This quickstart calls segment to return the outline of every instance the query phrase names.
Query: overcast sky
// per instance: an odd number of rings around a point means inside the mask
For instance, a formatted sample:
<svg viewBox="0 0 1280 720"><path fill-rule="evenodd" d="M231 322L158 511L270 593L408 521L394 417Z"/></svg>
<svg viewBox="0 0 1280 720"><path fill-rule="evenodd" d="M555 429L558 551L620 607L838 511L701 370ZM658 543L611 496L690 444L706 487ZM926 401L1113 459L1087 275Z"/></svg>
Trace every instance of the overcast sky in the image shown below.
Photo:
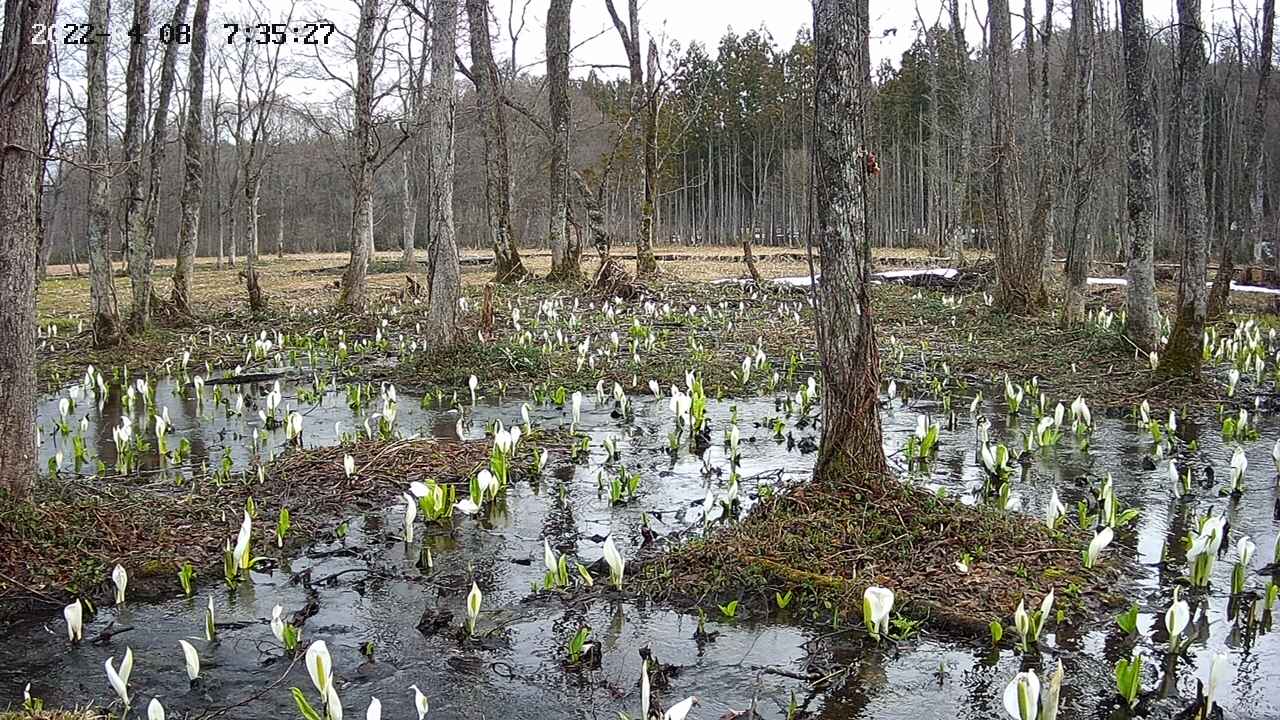
<svg viewBox="0 0 1280 720"><path fill-rule="evenodd" d="M713 54L720 38L731 27L737 34L764 26L780 46L789 46L799 29L812 24L812 3L808 0L640 0L641 27L646 34L678 41L684 48L694 40L702 42ZM945 25L944 4L938 0L870 0L873 68L886 58L895 64L914 39L913 25L919 15L929 26L941 18ZM574 64L617 64L626 61L603 0L574 0L571 30L575 44L584 43L574 55ZM518 50L522 64L541 60L546 0L528 0L525 32ZM971 47L981 44L986 8L986 0L961 0L960 5ZM1167 25L1173 16L1174 0L1145 0L1146 14L1155 27ZM1204 0L1205 20L1222 19L1229 10L1231 0ZM513 1L518 15L526 0L491 0L503 29ZM1056 0L1055 22L1065 26L1070 20L1070 0ZM1260 0L1235 0L1243 12L1251 17L1259 13ZM1011 0L1015 14L1014 23L1015 43L1021 35L1022 1ZM1037 23L1043 16L1045 0L1033 0ZM1101 0L1111 14L1116 13L1114 0ZM615 0L620 13L625 13L626 0ZM984 16L974 17L974 8ZM884 34L895 29L897 34Z"/></svg>

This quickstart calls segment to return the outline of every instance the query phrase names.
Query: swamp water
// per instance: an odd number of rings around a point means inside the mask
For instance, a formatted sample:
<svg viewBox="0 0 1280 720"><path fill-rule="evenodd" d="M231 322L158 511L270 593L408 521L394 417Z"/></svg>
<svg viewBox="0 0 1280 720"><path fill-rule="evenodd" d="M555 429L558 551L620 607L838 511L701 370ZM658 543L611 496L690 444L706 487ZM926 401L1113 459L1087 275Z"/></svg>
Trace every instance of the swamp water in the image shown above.
<svg viewBox="0 0 1280 720"><path fill-rule="evenodd" d="M700 525L707 486L701 459L684 450L674 459L665 451L672 422L666 399L633 395L634 421L623 423L586 391L579 429L593 436L589 464L551 466L537 485L515 478L493 510L471 517L456 514L452 533L419 524L414 544L406 547L401 538L403 503L350 518L348 536L315 541L283 567L257 573L233 591L206 578L193 597L165 601L104 608L85 630L86 641L114 622L134 629L103 645L69 646L60 615L34 616L9 625L0 648L0 703L19 704L25 683L50 707L114 702L102 662L134 650L130 717L143 717L150 698L160 697L171 717L298 718L289 687L299 687L319 706L302 662L290 669L268 626L273 605L283 605L286 617L312 601L319 609L304 625L302 642L327 641L346 717L362 717L371 695L381 699L384 718L415 718L412 684L427 693L433 718L610 718L639 715L640 649L647 646L662 663L680 667L656 701L664 708L691 694L701 699L689 717L710 720L754 707L762 717L785 718L791 698L811 718L1005 718L1000 696L1016 671L1032 668L1045 678L1058 658L1066 665L1062 717L1112 717L1117 707L1111 668L1134 644L1109 618L1083 627L1048 622L1040 651L1024 658L1010 647L1011 626L999 653L984 642L959 642L931 633L868 649L825 628L743 617L731 621L709 612L706 629L720 633L713 643L695 642L696 612L604 597L573 601L531 594L531 583L542 583L542 540L588 566L602 556L602 539L611 532L627 560L635 559L644 513L658 537ZM1247 637L1227 613L1236 538L1248 534L1258 545L1254 569L1271 561L1280 524L1274 514L1278 491L1269 451L1280 425L1263 419L1261 439L1246 443L1249 490L1238 500L1220 495L1232 450L1215 427L1198 431L1199 451L1220 480L1182 502L1173 498L1165 461L1144 470L1153 442L1131 419L1097 418L1089 453L1079 451L1072 437L1038 454L1028 473L1013 483L1013 502L1039 521L1051 488L1057 488L1073 522L1075 503L1108 471L1123 505L1139 508L1136 561L1126 595L1140 604L1139 629L1146 662L1142 710L1150 717L1174 717L1190 705L1215 653L1227 653L1230 670L1217 698L1229 718L1280 718L1280 632ZM1214 568L1212 591L1188 628L1190 650L1170 676L1162 642L1153 639L1183 568L1184 505L1196 516L1213 507L1230 518L1230 547ZM726 471L709 483L723 497L728 460L720 439L735 405L741 433L742 494L747 508L762 483L780 486L806 478L814 457L774 440L772 429L753 424L780 415L771 398L707 403L715 440L710 462ZM229 420L218 407L203 410L162 382L155 397L170 410L171 446L184 436L191 443L191 463L216 465L226 450L237 469L248 468L256 411ZM905 476L963 499L980 480L973 421L962 414L955 429L941 432L939 452L928 468ZM364 423L334 391L304 412L306 445L335 443L335 421L348 432ZM597 477L606 460L602 442L610 434L619 437L620 463L642 476L635 501L612 506ZM402 396L397 425L400 434L456 438L457 413L423 409ZM109 401L101 411L86 404L90 457L115 462L111 429L119 423L120 405ZM893 402L883 414L886 450L897 453L915 428L916 416L936 406ZM477 632L493 631L484 643L461 645L456 637L472 572L485 595ZM481 399L462 434L480 438L489 420L519 424L521 401ZM563 665L568 638L585 625L603 652L597 670L567 670ZM1020 447L1016 434L1031 427L1029 416L1007 427L999 410L989 406L992 440ZM568 408L530 404L533 425L567 428ZM191 640L201 656L201 679L190 688L177 640ZM452 612L452 627L425 635L415 627L425 608ZM219 625L217 643L203 642L203 612L211 596ZM843 669L827 688L814 692L802 677ZM41 403L41 425L47 429L59 415L56 395ZM304 572L333 579L309 591L289 577ZM1124 532L1103 557L1134 556ZM1166 543L1174 561L1165 573L1155 566ZM435 567L424 572L417 560L429 546ZM46 434L41 463L53 456L56 442ZM1269 579L1251 572L1246 586L1256 591ZM815 432L787 425L797 442ZM283 431L276 430L267 447L283 447ZM372 663L360 654L366 642L375 646ZM245 395L266 393L267 386L245 386ZM1186 422L1181 433L1188 440L1198 429Z"/></svg>

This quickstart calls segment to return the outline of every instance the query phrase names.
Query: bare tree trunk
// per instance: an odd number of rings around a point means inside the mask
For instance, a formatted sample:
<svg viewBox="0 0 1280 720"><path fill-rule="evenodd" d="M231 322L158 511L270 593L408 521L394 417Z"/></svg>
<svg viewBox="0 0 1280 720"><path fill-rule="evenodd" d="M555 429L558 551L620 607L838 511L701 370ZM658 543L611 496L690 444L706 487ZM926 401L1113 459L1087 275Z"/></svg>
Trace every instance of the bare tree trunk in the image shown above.
<svg viewBox="0 0 1280 720"><path fill-rule="evenodd" d="M493 57L488 21L489 13L488 0L466 0L472 58L472 76L475 82L480 116L480 130L484 145L486 209L495 257L496 280L502 283L517 282L526 278L530 274L522 263L511 225L511 181L509 140L505 106L500 100L500 78L497 65Z"/></svg>
<svg viewBox="0 0 1280 720"><path fill-rule="evenodd" d="M0 53L0 167L0 257L0 346L0 429L0 490L8 504L26 501L36 472L36 294L37 196L44 168L38 154L46 139L45 110L50 45L33 43L37 25L47 27L54 19L54 0L10 1L6 5Z"/></svg>
<svg viewBox="0 0 1280 720"><path fill-rule="evenodd" d="M978 97L973 88L969 70L969 60L964 30L961 24L958 0L949 0L948 7L955 54L954 61L958 77L957 100L956 106L961 114L958 167L953 177L952 192L957 196L951 206L951 216L948 223L950 229L947 254L959 264L964 263L964 238L966 234L967 216L966 207L970 193L970 185L973 171L972 130L974 120L977 116Z"/></svg>
<svg viewBox="0 0 1280 720"><path fill-rule="evenodd" d="M146 42L130 42L125 82L126 108L122 143L125 162L124 232L122 256L131 264L134 256L133 245L145 233L144 158L143 148L145 135L147 47ZM150 0L133 0L133 29L144 37L150 30ZM131 268L130 281L136 282ZM130 316L138 311L131 307ZM136 288L133 292L136 299Z"/></svg>
<svg viewBox="0 0 1280 720"><path fill-rule="evenodd" d="M256 269L256 265L259 258L259 207L261 180L256 173L246 177L244 184L243 223L245 268L244 272L249 300L250 309L255 315L267 310L267 298L261 287Z"/></svg>
<svg viewBox="0 0 1280 720"><path fill-rule="evenodd" d="M279 179L278 196L279 200L277 217L276 232L276 251L277 259L284 259L284 242L286 210L286 203L285 198L286 194L285 181L282 175Z"/></svg>
<svg viewBox="0 0 1280 720"><path fill-rule="evenodd" d="M1160 370L1165 377L1180 374L1198 377L1202 363L1202 340L1207 308L1206 278L1207 252L1203 147L1204 133L1203 105L1206 58L1203 40L1200 0L1177 0L1179 23L1178 61L1180 78L1176 108L1178 145L1175 196L1177 233L1181 236L1181 266L1177 304L1177 315L1166 351L1160 362Z"/></svg>
<svg viewBox="0 0 1280 720"><path fill-rule="evenodd" d="M996 299L1001 309L1012 314L1033 314L1046 302L1043 286L1043 245L1025 241L1014 218L1014 204L1019 201L1014 195L1015 157L1011 76L1011 25L1008 0L991 0L988 5L988 24L990 36L992 155L991 173L992 197L990 212L994 219L990 224L994 235L997 275Z"/></svg>
<svg viewBox="0 0 1280 720"><path fill-rule="evenodd" d="M1126 183L1128 240L1126 334L1133 343L1144 352L1158 349L1159 325L1154 274L1154 214L1153 139L1154 121L1150 96L1150 72L1148 64L1148 34L1144 17L1142 0L1122 0L1121 9L1125 62L1125 112L1128 134L1128 154Z"/></svg>
<svg viewBox="0 0 1280 720"><path fill-rule="evenodd" d="M427 345L434 350L448 348L458 341L458 301L461 294L461 271L453 218L453 191L455 160L455 61L458 12L457 0L432 0L431 75L427 108L429 205L430 223L427 283L429 298L424 334Z"/></svg>
<svg viewBox="0 0 1280 720"><path fill-rule="evenodd" d="M109 37L103 37L100 41L87 45L87 93L86 126L87 159L91 169L88 179L87 218L87 242L94 343L99 347L113 346L122 339L123 331L114 284L110 245L110 178L108 140L107 61ZM91 0L88 11L88 22L95 27L108 28L110 13L109 0Z"/></svg>
<svg viewBox="0 0 1280 720"><path fill-rule="evenodd" d="M192 26L192 39L188 64L188 100L184 130L184 174L180 200L180 223L171 301L178 311L187 315L192 315L191 302L192 279L199 235L201 214L203 203L203 106L205 63L207 46L205 37L209 0L196 0ZM215 188L215 195L220 194L220 188Z"/></svg>
<svg viewBox="0 0 1280 720"><path fill-rule="evenodd" d="M416 272L417 268L415 254L418 201L413 190L413 166L410 147L406 145L402 150L401 162L402 184L402 253L401 264L404 271L410 273Z"/></svg>
<svg viewBox="0 0 1280 720"><path fill-rule="evenodd" d="M1093 178L1095 171L1095 136L1093 112L1094 76L1094 0L1072 0L1073 63L1075 72L1076 90L1072 150L1073 163L1071 184L1073 200L1070 235L1068 241L1065 271L1066 279L1066 294L1062 322L1065 327L1073 327L1084 322L1088 271L1090 262L1092 238L1089 220L1093 207Z"/></svg>
<svg viewBox="0 0 1280 720"><path fill-rule="evenodd" d="M1253 111L1248 127L1247 146L1244 158L1245 168L1244 179L1248 192L1249 209L1244 226L1239 233L1229 230L1223 244L1218 268L1209 296L1207 315L1209 319L1215 318L1228 309L1231 283L1235 275L1234 256L1238 240L1246 237L1253 247L1252 251L1255 263L1259 257L1263 216L1264 180L1262 169L1266 114L1270 95L1268 91L1274 52L1275 0L1263 0L1262 30L1258 72L1259 76ZM1276 266L1280 270L1280 258Z"/></svg>
<svg viewBox="0 0 1280 720"><path fill-rule="evenodd" d="M648 48L647 69L645 84L642 165L644 173L643 180L643 199L637 247L637 277L651 276L658 271L653 249L655 237L655 218L657 194L657 117L659 109L659 100L655 83L658 65L658 53L656 44L651 37ZM636 0L630 0L633 6Z"/></svg>
<svg viewBox="0 0 1280 720"><path fill-rule="evenodd" d="M1056 229L1055 205L1057 201L1061 176L1060 164L1054 160L1054 116L1050 78L1051 47L1055 0L1046 0L1042 29L1044 51L1040 53L1039 80L1037 84L1034 63L1028 63L1028 102L1031 108L1031 128L1028 134L1035 137L1035 160L1031 167L1036 169L1036 193L1029 222L1027 252L1040 252L1041 259L1038 270L1042 289L1041 296L1047 303L1047 291L1043 289L1043 274L1053 266ZM1035 35L1034 25L1028 22L1026 31L1030 37ZM1028 0L1026 4L1029 19L1031 4ZM1032 48L1032 40L1027 40L1028 49ZM1017 178L1025 177L1020 173Z"/></svg>
<svg viewBox="0 0 1280 720"><path fill-rule="evenodd" d="M607 229L602 197L604 186L602 181L599 193L593 193L582 173L574 171L573 176L574 182L587 214L588 231L591 237L593 246L597 251L602 267L608 259L611 251L611 242Z"/></svg>
<svg viewBox="0 0 1280 720"><path fill-rule="evenodd" d="M339 306L362 311L368 305L368 265L373 249L373 217L372 206L374 166L373 131L373 66L375 59L374 35L379 11L379 0L362 0L360 24L356 36L355 47L357 72L354 96L354 130L352 136L352 185L353 209L350 230L351 247L349 264L342 281Z"/></svg>
<svg viewBox="0 0 1280 720"><path fill-rule="evenodd" d="M866 111L869 104L870 76L867 0L814 0L815 65L817 72L813 145L815 233L820 250L822 272L817 288L817 336L823 374L823 433L814 475L847 480L852 473L881 474L887 471L882 441L878 402L880 370L869 296L870 242L866 217L868 172Z"/></svg>
<svg viewBox="0 0 1280 720"><path fill-rule="evenodd" d="M650 121L656 122L656 106L652 99L652 90L646 85L641 53L638 13L638 0L628 0L628 18L625 22L618 13L613 0L605 0L607 9L627 53L630 73L630 118L628 124L632 138L632 148L635 167L642 173L642 184L638 185L636 203L642 210L641 227L636 239L637 251L637 274L642 277L656 272L657 266L653 253L651 235L646 235L652 228L652 207L646 202L655 192L653 185L656 178L648 173L649 165L648 139ZM656 50L652 50L650 59L651 73L656 73Z"/></svg>
<svg viewBox="0 0 1280 720"><path fill-rule="evenodd" d="M146 330L150 323L152 298L154 294L152 279L154 269L155 229L159 208L160 179L166 148L169 109L174 83L177 54L180 43L171 42L164 46L157 103L152 123L147 162L148 169L145 200L139 221L131 226L129 269L132 293L132 302L129 321L130 332L138 333ZM171 25L185 24L188 0L177 0ZM149 0L138 0L148 4Z"/></svg>
<svg viewBox="0 0 1280 720"><path fill-rule="evenodd" d="M569 92L570 20L572 0L551 0L548 10L546 37L547 75L549 99L551 140L549 225L548 240L552 255L550 279L576 281L581 279L581 246L568 231L570 112Z"/></svg>

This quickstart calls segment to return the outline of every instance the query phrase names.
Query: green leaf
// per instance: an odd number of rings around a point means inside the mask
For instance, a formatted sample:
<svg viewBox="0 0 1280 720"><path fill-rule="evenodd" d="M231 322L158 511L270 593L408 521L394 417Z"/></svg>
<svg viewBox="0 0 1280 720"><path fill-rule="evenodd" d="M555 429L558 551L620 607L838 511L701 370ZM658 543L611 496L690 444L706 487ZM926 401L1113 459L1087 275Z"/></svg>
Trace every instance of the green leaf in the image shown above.
<svg viewBox="0 0 1280 720"><path fill-rule="evenodd" d="M300 713L305 720L323 720L322 716L311 706L299 688L295 687L291 689L293 697Z"/></svg>

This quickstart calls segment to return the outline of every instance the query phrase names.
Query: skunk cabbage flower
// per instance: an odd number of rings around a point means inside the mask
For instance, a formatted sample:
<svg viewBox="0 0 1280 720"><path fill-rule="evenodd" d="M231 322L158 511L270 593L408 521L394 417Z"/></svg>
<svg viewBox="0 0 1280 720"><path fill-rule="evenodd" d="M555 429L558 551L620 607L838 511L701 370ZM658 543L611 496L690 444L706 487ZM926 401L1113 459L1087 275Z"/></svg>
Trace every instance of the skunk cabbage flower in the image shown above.
<svg viewBox="0 0 1280 720"><path fill-rule="evenodd" d="M406 543L412 543L414 539L414 523L418 509L416 499L411 495L406 493L402 495L406 503L404 518L404 539Z"/></svg>
<svg viewBox="0 0 1280 720"><path fill-rule="evenodd" d="M305 660L310 677L319 694L327 698L329 688L332 683L332 674L333 670L331 658L325 642L321 640L310 643L305 654Z"/></svg>
<svg viewBox="0 0 1280 720"><path fill-rule="evenodd" d="M1102 550L1106 548L1113 539L1114 535L1112 528L1108 526L1104 528L1096 534L1085 552L1084 561L1085 568L1092 568Z"/></svg>
<svg viewBox="0 0 1280 720"><path fill-rule="evenodd" d="M576 428L576 425L580 422L580 418L583 395L580 391L575 391L571 397L572 418L571 429Z"/></svg>
<svg viewBox="0 0 1280 720"><path fill-rule="evenodd" d="M476 405L476 392L478 388L478 379L473 373L468 380L468 385L470 392L472 406Z"/></svg>
<svg viewBox="0 0 1280 720"><path fill-rule="evenodd" d="M1181 641L1181 637L1184 630L1189 623L1190 617L1189 605L1184 601L1178 598L1178 589L1175 585L1174 592L1174 602L1164 615L1164 623L1169 636L1170 651L1176 654Z"/></svg>
<svg viewBox="0 0 1280 720"><path fill-rule="evenodd" d="M83 636L83 605L78 598L76 601L64 607L63 612L67 625L69 640L73 643L81 641Z"/></svg>
<svg viewBox="0 0 1280 720"><path fill-rule="evenodd" d="M474 515L480 511L480 507L473 502L470 498L464 498L455 503L454 508L458 511L468 515Z"/></svg>
<svg viewBox="0 0 1280 720"><path fill-rule="evenodd" d="M868 632L873 639L879 640L881 633L887 633L889 628L889 619L894 601L894 595L893 591L883 587L871 586L864 591L863 605L864 615L864 623Z"/></svg>
<svg viewBox="0 0 1280 720"><path fill-rule="evenodd" d="M466 599L467 607L467 627L470 635L475 635L475 624L480 612L483 596L477 584L473 580L473 586Z"/></svg>
<svg viewBox="0 0 1280 720"><path fill-rule="evenodd" d="M248 569L252 564L252 559L250 553L250 545L252 529L252 520L247 509L244 513L242 522L233 551L233 560L237 569Z"/></svg>
<svg viewBox="0 0 1280 720"><path fill-rule="evenodd" d="M549 572L558 572L558 562L555 554L550 547L548 539L544 538L544 565Z"/></svg>
<svg viewBox="0 0 1280 720"><path fill-rule="evenodd" d="M382 714L381 704L378 698L371 696L370 703L366 711L366 720L381 720Z"/></svg>
<svg viewBox="0 0 1280 720"><path fill-rule="evenodd" d="M355 461L352 455L345 453L343 461L345 476L350 477L354 475L356 468Z"/></svg>
<svg viewBox="0 0 1280 720"><path fill-rule="evenodd" d="M625 568L625 561L618 549L611 535L605 539L603 550L605 560L610 569L611 581L617 589L621 590L623 583L623 576Z"/></svg>
<svg viewBox="0 0 1280 720"><path fill-rule="evenodd" d="M130 703L127 686L133 665L133 657L131 648L127 648L118 673L114 666L114 658L109 658L104 664L109 683L127 709Z"/></svg>
<svg viewBox="0 0 1280 720"><path fill-rule="evenodd" d="M147 712L147 716L148 720L165 720L166 717L164 709L158 699L153 697L148 705Z"/></svg>
<svg viewBox="0 0 1280 720"><path fill-rule="evenodd" d="M117 564L112 572L112 580L116 588L115 597L116 604L123 604L125 601L125 593L128 581L128 576L126 571L121 565Z"/></svg>
<svg viewBox="0 0 1280 720"><path fill-rule="evenodd" d="M343 708L335 686L330 682L327 691L325 701L325 708L327 720L343 720Z"/></svg>
<svg viewBox="0 0 1280 720"><path fill-rule="evenodd" d="M1060 520L1066 513L1066 509L1064 505L1060 500L1056 488L1052 488L1051 495L1046 510L1046 524L1050 529L1054 529Z"/></svg>
<svg viewBox="0 0 1280 720"><path fill-rule="evenodd" d="M672 706L663 714L663 720L684 720L697 700L696 696L690 696Z"/></svg>
<svg viewBox="0 0 1280 720"><path fill-rule="evenodd" d="M282 618L283 607L279 605L274 605L272 612L272 618L270 622L270 626L273 634L277 640L282 643L284 642L284 630L285 624Z"/></svg>
<svg viewBox="0 0 1280 720"><path fill-rule="evenodd" d="M1008 685L1005 690L1003 697L1003 703L1007 713L1015 720L1036 720L1038 716L1040 689L1040 683L1034 671L1019 672Z"/></svg>
<svg viewBox="0 0 1280 720"><path fill-rule="evenodd" d="M429 703L425 694L415 685L411 685L411 689L414 690L415 698L415 705L418 715L418 720L423 720L428 712L429 708Z"/></svg>
<svg viewBox="0 0 1280 720"><path fill-rule="evenodd" d="M648 659L642 660L641 687L641 705L642 707L641 718L649 718L650 710L650 698L651 692L648 671Z"/></svg>
<svg viewBox="0 0 1280 720"><path fill-rule="evenodd" d="M1230 462L1231 472L1231 485L1233 490L1243 490L1243 485L1242 480L1248 465L1247 458L1242 447L1237 445L1234 451Z"/></svg>
<svg viewBox="0 0 1280 720"><path fill-rule="evenodd" d="M1210 669L1208 682L1205 688L1205 717L1211 717L1218 693L1218 688L1224 681L1230 665L1229 659L1226 654L1216 654L1213 658Z"/></svg>
<svg viewBox="0 0 1280 720"><path fill-rule="evenodd" d="M1256 551L1256 546L1249 537L1245 536L1240 538L1237 544L1238 563L1247 568L1251 564L1252 558Z"/></svg>
<svg viewBox="0 0 1280 720"><path fill-rule="evenodd" d="M186 640L180 639L179 643L184 654L185 667L188 675L189 681L194 681L199 677L200 667L200 663L199 656L195 648Z"/></svg>
<svg viewBox="0 0 1280 720"><path fill-rule="evenodd" d="M1064 667L1059 658L1055 670L1049 679L1049 684L1043 695L1040 720L1056 720L1058 712L1061 685L1064 675Z"/></svg>
<svg viewBox="0 0 1280 720"><path fill-rule="evenodd" d="M487 495L495 498L499 490L499 486L497 478L487 469L482 469L477 476L477 483L479 487L481 500Z"/></svg>

